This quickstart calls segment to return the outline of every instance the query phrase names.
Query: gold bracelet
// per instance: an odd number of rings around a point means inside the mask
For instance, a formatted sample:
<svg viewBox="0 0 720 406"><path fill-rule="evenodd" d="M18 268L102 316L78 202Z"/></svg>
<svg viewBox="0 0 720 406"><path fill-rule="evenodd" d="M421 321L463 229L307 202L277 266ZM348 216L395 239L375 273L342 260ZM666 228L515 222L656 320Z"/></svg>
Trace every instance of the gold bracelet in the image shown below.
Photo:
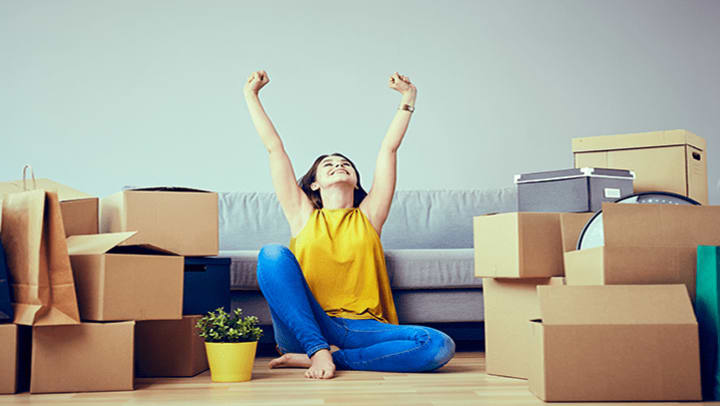
<svg viewBox="0 0 720 406"><path fill-rule="evenodd" d="M408 104L403 104L402 106L397 109L399 110L403 110L407 111L411 113L413 113L415 109L414 107Z"/></svg>

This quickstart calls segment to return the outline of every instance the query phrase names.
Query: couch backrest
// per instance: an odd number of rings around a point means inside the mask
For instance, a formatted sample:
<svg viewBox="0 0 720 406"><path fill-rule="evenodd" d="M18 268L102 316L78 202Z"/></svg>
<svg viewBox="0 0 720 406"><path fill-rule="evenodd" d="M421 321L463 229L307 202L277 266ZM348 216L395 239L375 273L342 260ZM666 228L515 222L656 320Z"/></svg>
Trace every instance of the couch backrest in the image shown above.
<svg viewBox="0 0 720 406"><path fill-rule="evenodd" d="M389 216L383 228L382 240L384 249L469 248L473 247L473 217L484 214L516 211L517 205L515 187L497 189L479 190L423 191L396 191ZM219 197L219 234L221 250L245 250L258 249L267 243L277 243L288 244L290 236L290 230L274 193L234 192L220 192Z"/></svg>

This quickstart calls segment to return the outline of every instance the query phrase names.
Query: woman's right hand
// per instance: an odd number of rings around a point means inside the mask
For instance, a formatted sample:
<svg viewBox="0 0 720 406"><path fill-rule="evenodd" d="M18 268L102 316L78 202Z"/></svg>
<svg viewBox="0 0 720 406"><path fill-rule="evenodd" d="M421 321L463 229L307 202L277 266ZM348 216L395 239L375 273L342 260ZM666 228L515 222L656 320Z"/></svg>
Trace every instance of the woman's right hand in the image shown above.
<svg viewBox="0 0 720 406"><path fill-rule="evenodd" d="M254 72L249 76L247 81L244 87L245 94L253 94L257 95L260 89L266 85L269 81L269 77L265 71L263 70Z"/></svg>

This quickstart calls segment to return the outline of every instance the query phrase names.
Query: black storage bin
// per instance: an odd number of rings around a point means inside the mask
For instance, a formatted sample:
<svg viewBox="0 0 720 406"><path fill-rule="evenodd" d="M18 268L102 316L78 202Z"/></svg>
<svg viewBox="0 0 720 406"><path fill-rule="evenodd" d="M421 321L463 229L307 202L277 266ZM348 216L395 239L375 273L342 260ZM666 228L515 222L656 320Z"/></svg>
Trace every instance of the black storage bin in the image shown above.
<svg viewBox="0 0 720 406"><path fill-rule="evenodd" d="M632 171L619 169L587 168L575 168L571 169L529 173L515 176L515 184L517 185L518 211L525 212L584 212L600 210L602 202L613 202L625 196L633 194L633 181L635 176Z"/></svg>
<svg viewBox="0 0 720 406"><path fill-rule="evenodd" d="M185 265L183 295L183 315L190 315L203 314L223 306L226 311L230 312L230 258L208 257L185 257Z"/></svg>

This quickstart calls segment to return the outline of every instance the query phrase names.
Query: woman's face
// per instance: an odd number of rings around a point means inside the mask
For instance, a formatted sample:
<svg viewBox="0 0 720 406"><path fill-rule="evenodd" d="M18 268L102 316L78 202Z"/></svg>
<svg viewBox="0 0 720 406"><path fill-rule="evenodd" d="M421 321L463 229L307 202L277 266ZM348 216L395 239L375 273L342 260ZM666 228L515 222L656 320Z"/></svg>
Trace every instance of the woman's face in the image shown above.
<svg viewBox="0 0 720 406"><path fill-rule="evenodd" d="M344 158L339 156L328 156L321 161L317 168L315 176L315 181L311 186L312 190L316 190L340 183L346 183L350 185L354 188L357 183L357 175L350 162Z"/></svg>

